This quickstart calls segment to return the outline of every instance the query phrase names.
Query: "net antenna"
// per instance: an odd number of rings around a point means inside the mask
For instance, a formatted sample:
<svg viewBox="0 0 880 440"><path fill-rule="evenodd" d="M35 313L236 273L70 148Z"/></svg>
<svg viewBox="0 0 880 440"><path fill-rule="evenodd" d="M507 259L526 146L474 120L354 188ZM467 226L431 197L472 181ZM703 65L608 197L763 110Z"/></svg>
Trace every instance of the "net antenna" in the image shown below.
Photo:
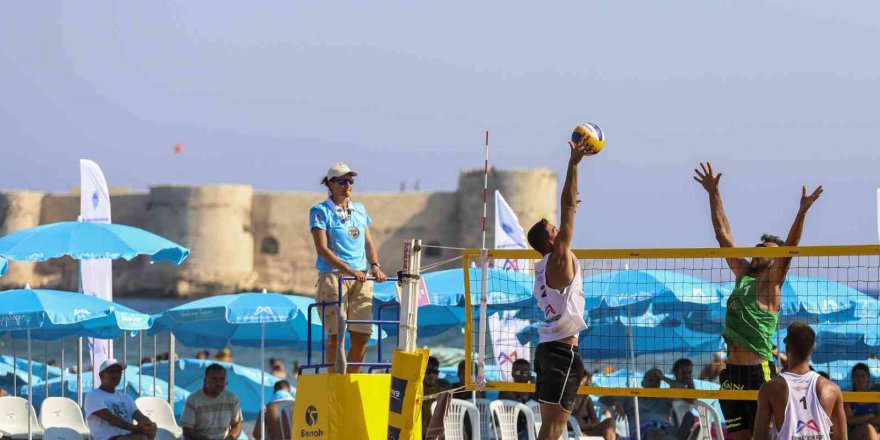
<svg viewBox="0 0 880 440"><path fill-rule="evenodd" d="M488 184L489 162L489 132L485 131L484 164L483 212L482 223L482 244L480 256L481 268L481 286L479 318L478 364L477 369L476 385L479 390L486 390L485 367L486 337L487 315L488 266L488 252L486 246L487 216L488 206Z"/></svg>

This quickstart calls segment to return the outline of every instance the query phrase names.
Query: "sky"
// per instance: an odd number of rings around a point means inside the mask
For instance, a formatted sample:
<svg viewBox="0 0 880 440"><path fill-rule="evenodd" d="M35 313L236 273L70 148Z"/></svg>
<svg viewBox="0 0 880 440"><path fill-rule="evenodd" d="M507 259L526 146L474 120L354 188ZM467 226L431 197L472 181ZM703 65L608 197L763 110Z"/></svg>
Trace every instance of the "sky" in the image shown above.
<svg viewBox="0 0 880 440"><path fill-rule="evenodd" d="M684 0L673 2L620 1L594 2L280 2L187 1L109 2L47 1L6 3L0 27L0 188L64 192L78 184L78 158L92 158L102 166L110 185L142 190L156 184L243 183L268 191L320 191L319 180L331 164L342 159L359 171L355 192L395 192L418 181L423 191L453 191L461 169L482 168L484 131L491 132L490 165L501 168L550 167L563 175L572 127L591 120L602 126L609 140L602 154L583 160L580 176L582 207L576 220L574 248L715 247L705 192L691 178L699 161L710 160L724 175L721 186L734 236L743 245L753 245L764 231L785 236L797 209L802 185L824 185L825 193L808 215L802 245L877 243L878 143L874 135L880 124L880 61L875 52L880 37L880 3L865 0L832 4L824 1L736 2Z"/></svg>

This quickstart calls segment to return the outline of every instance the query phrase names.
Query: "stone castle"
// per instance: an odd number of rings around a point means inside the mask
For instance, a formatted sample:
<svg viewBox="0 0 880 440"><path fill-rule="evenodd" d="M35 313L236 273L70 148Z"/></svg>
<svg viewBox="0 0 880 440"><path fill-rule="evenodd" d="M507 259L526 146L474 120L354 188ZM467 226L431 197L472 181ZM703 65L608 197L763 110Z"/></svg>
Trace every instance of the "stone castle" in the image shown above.
<svg viewBox="0 0 880 440"><path fill-rule="evenodd" d="M326 198L322 192L258 192L248 185L223 184L199 186L152 186L147 193L111 190L112 222L143 228L190 248L191 256L180 266L161 264L151 265L146 257L114 262L114 295L157 295L185 297L262 290L313 295L316 281L315 252L308 224L308 209ZM481 242L484 173L481 169L461 172L457 190L453 192L355 193L352 198L365 204L373 220L371 231L385 273L392 277L402 266L403 243L406 239L419 238L424 244L457 247L479 247ZM558 202L557 175L548 168L499 170L492 168L489 173L488 248L494 243L494 190L498 189L517 214L524 229L543 217L555 222ZM22 229L48 223L76 220L79 210L79 193L58 194L29 191L0 191L0 236ZM10 261L8 273L0 279L0 288L17 288L29 283L32 287L78 290L77 263L68 257L35 264ZM427 265L455 257L460 251L427 247L422 252L422 264ZM460 260L441 268L460 267Z"/></svg>

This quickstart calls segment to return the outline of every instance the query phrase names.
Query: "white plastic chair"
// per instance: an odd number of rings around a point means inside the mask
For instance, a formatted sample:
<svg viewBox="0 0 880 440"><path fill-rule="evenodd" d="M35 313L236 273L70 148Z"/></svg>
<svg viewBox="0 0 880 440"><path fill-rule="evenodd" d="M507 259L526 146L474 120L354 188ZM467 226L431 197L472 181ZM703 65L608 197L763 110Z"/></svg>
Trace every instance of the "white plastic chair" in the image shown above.
<svg viewBox="0 0 880 440"><path fill-rule="evenodd" d="M292 400L285 401L281 401L277 403L277 408L281 417L279 418L280 428L280 432L284 433L292 430L292 418L294 403L296 403Z"/></svg>
<svg viewBox="0 0 880 440"><path fill-rule="evenodd" d="M157 397L140 397L135 402L138 410L144 415L153 421L157 426L156 440L178 439L182 437L182 429L177 425L172 408L165 400Z"/></svg>
<svg viewBox="0 0 880 440"><path fill-rule="evenodd" d="M444 416L444 432L446 440L462 440L466 438L464 434L465 423L465 415L468 415L471 421L471 432L469 438L472 440L477 440L481 439L481 423L477 422L480 418L480 412L477 406L469 401L460 399L451 399L448 405L446 414ZM437 402L435 401L431 406L432 413L434 412Z"/></svg>
<svg viewBox="0 0 880 440"><path fill-rule="evenodd" d="M497 440L499 436L494 423L494 419L490 408L491 400L484 398L476 398L476 403L480 416L480 429L484 436L489 440Z"/></svg>
<svg viewBox="0 0 880 440"><path fill-rule="evenodd" d="M713 429L715 434L714 438L720 439L725 438L720 416L714 407L702 401L698 400L695 403L695 407L699 413L700 421L700 434L699 439L704 440L713 440Z"/></svg>
<svg viewBox="0 0 880 440"><path fill-rule="evenodd" d="M39 416L40 423L44 429L44 439L48 440L51 439L71 438L68 431L78 434L79 438L88 439L90 435L90 431L83 417L82 411L75 401L62 397L48 397L42 403Z"/></svg>
<svg viewBox="0 0 880 440"><path fill-rule="evenodd" d="M67 427L51 427L45 429L42 436L42 440L80 440L87 439L88 436Z"/></svg>
<svg viewBox="0 0 880 440"><path fill-rule="evenodd" d="M490 409L494 418L498 421L500 434L499 440L517 440L517 420L520 413L525 414L527 427L528 440L535 440L536 438L534 429L530 429L535 426L535 419L534 414L530 408L524 404L510 400L497 400L490 403Z"/></svg>
<svg viewBox="0 0 880 440"><path fill-rule="evenodd" d="M43 430L38 420L34 409L28 407L28 401L24 398L13 396L4 396L0 398L0 431L4 432L4 435L14 439L21 438L28 438L28 413L30 417L31 431L35 438L42 438Z"/></svg>

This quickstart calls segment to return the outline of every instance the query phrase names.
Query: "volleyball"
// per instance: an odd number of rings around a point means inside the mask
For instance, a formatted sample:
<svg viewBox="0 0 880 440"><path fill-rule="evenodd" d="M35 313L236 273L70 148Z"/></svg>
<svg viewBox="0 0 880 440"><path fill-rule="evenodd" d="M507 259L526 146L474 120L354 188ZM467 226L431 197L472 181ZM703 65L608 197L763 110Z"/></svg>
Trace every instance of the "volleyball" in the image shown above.
<svg viewBox="0 0 880 440"><path fill-rule="evenodd" d="M601 128L595 123L589 122L576 126L572 134L571 140L576 144L580 143L585 136L588 136L587 144L591 146L591 150L594 154L600 152L604 148L605 142L605 135Z"/></svg>

